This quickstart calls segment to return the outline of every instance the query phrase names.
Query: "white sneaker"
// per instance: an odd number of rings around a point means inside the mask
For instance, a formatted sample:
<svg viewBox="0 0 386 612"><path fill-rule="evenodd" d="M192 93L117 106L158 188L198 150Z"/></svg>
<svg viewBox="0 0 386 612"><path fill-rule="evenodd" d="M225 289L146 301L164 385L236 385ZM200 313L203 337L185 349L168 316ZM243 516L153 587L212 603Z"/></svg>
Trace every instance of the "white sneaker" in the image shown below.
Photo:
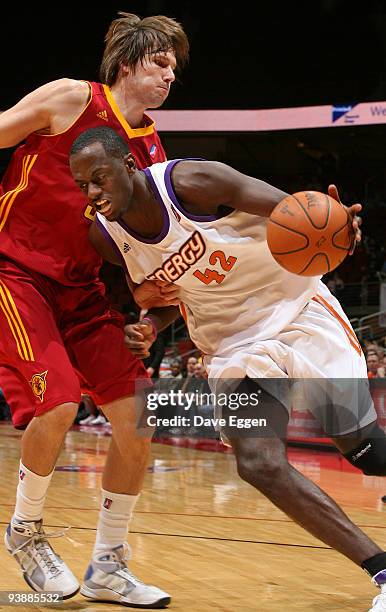
<svg viewBox="0 0 386 612"><path fill-rule="evenodd" d="M85 418L79 421L79 425L84 425L91 424L91 420L92 421L96 418L95 415L90 414Z"/></svg>
<svg viewBox="0 0 386 612"><path fill-rule="evenodd" d="M92 420L87 424L92 425L104 425L107 423L107 419L101 414L92 418Z"/></svg>
<svg viewBox="0 0 386 612"><path fill-rule="evenodd" d="M372 607L370 608L369 612L386 612L386 583L382 584L378 584L376 580L377 574L372 580L373 583L377 585L381 589L381 593L374 598L372 603ZM381 572L384 574L386 571Z"/></svg>
<svg viewBox="0 0 386 612"><path fill-rule="evenodd" d="M79 591L80 585L75 577L60 557L54 551L46 539L50 537L58 537L63 535L64 531L49 533L44 533L41 521L24 522L13 519L7 528L4 538L6 548L14 557L22 568L24 579L31 588L38 592L48 592L57 591L63 593L63 600L72 597Z"/></svg>
<svg viewBox="0 0 386 612"><path fill-rule="evenodd" d="M118 602L124 605L139 608L164 608L171 602L170 595L154 586L145 584L129 571L125 561L129 559L129 548L126 543L109 551L103 552L93 558L86 572L80 592L83 596L96 600Z"/></svg>
<svg viewBox="0 0 386 612"><path fill-rule="evenodd" d="M381 588L381 594L378 595L373 599L372 606L369 611L370 612L386 612L386 585L382 585Z"/></svg>

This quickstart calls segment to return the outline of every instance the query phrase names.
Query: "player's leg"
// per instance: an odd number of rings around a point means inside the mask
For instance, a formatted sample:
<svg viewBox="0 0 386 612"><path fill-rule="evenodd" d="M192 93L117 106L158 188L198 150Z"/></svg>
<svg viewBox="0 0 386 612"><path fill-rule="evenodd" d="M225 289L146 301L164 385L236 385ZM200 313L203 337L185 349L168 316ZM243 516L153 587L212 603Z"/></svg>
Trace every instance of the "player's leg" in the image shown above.
<svg viewBox="0 0 386 612"><path fill-rule="evenodd" d="M386 435L383 429L375 422L360 429L354 433L339 437L334 437L333 442L350 463L362 471L365 475L386 476Z"/></svg>
<svg viewBox="0 0 386 612"><path fill-rule="evenodd" d="M376 423L377 416L369 389L366 364L360 345L346 315L338 302L321 282L319 295L300 316L302 327L313 340L312 344L298 349L313 363L307 367L307 375L313 377L323 376L326 395L331 400L316 407L316 414L328 435L347 459L365 473L380 476L386 474L386 437L384 432ZM373 582L381 588L381 594L374 599L374 611L386 611L386 553L378 552L362 561L361 566L373 577ZM312 389L321 382L309 380L307 384ZM299 375L302 377L303 361Z"/></svg>
<svg viewBox="0 0 386 612"><path fill-rule="evenodd" d="M138 405L139 398L135 399L135 380L148 379L143 363L132 356L124 344L122 317L95 309L94 317L90 317L90 331L82 325L82 331L71 344L70 351L77 369L82 374L96 403L101 406L112 427L112 437L102 479L101 505L93 554L80 592L89 598L120 602L126 605L156 607L165 606L170 600L169 595L154 586L141 583L129 570L126 563L129 557L129 548L126 541L131 516L138 499L148 464L151 434L145 436L137 431Z"/></svg>
<svg viewBox="0 0 386 612"><path fill-rule="evenodd" d="M64 563L53 551L42 528L43 508L55 463L68 427L72 424L80 394L79 385L63 345L47 300L42 297L29 279L24 278L22 271L18 276L15 269L11 274L3 269L0 273L0 320L1 385L10 405L14 425L20 428L26 428L22 438L22 451L15 510L5 536L6 547L22 567L24 578L31 587L39 591L51 590L63 591L65 597L70 597L78 591L79 583Z"/></svg>
<svg viewBox="0 0 386 612"><path fill-rule="evenodd" d="M149 462L150 455L151 433L147 436L138 433L137 426L139 403L139 398L129 397L124 397L102 407L112 426L112 438L108 453L102 480L102 487L106 489L137 496L141 491ZM126 464L124 472L115 470L116 461Z"/></svg>
<svg viewBox="0 0 386 612"><path fill-rule="evenodd" d="M288 462L283 434L287 426L288 413L282 404L274 397L261 389L258 407L251 407L250 412L257 418L265 418L268 426L256 437L245 437L239 433L236 437L234 428L229 428L226 433L234 451L240 477L261 492L276 506L315 537L347 557L374 576L386 567L386 553L351 521L335 502L321 489L292 466ZM251 382L244 382L237 391L251 393Z"/></svg>
<svg viewBox="0 0 386 612"><path fill-rule="evenodd" d="M21 444L21 460L24 466L28 466L31 471L42 476L46 476L52 474L65 438L66 433L73 423L77 413L78 404L74 402L66 402L52 408L47 412L45 412L33 418L23 434ZM45 442L44 446L41 445L43 439ZM36 449L42 449L39 453Z"/></svg>
<svg viewBox="0 0 386 612"><path fill-rule="evenodd" d="M343 436L333 438L333 442L348 461L367 475L386 476L386 436L384 430L380 428L376 421L370 424L351 433ZM381 553L369 558L362 563L362 567L372 576L373 582L381 588L381 594L374 599L372 611L377 612L386 611L386 553Z"/></svg>

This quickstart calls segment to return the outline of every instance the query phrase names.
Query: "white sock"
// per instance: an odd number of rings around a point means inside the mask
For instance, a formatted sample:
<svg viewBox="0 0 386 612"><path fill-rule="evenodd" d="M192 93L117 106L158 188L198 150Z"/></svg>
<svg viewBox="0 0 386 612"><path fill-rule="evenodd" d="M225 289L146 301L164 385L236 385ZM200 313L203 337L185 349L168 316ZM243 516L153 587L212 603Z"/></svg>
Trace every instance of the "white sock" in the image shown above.
<svg viewBox="0 0 386 612"><path fill-rule="evenodd" d="M42 518L44 504L47 492L54 470L48 476L40 476L31 471L23 465L20 460L19 481L16 494L16 504L13 518L20 521L36 521Z"/></svg>
<svg viewBox="0 0 386 612"><path fill-rule="evenodd" d="M94 547L93 556L121 545L126 541L129 524L131 519L133 510L140 495L131 495L112 493L101 489L102 499L101 506L97 528L96 542Z"/></svg>

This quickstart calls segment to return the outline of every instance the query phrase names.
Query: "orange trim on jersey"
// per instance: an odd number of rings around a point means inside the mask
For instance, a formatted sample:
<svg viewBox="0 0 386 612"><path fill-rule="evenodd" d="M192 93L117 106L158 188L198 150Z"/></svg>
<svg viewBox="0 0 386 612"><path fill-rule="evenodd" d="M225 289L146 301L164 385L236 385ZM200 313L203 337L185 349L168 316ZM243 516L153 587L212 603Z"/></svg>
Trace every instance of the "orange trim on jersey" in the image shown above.
<svg viewBox="0 0 386 612"><path fill-rule="evenodd" d="M26 361L34 361L34 356L31 344L29 338L22 321L14 301L9 290L6 286L4 282L0 280L0 306L7 320L12 333L15 339L19 354L22 359Z"/></svg>
<svg viewBox="0 0 386 612"><path fill-rule="evenodd" d="M27 187L29 174L38 156L36 153L34 156L28 155L23 158L22 165L22 172L20 181L17 187L14 189L5 193L0 199L0 233L3 228L6 222L11 208L17 195Z"/></svg>
<svg viewBox="0 0 386 612"><path fill-rule="evenodd" d="M346 334L351 345L356 351L360 355L362 354L362 350L359 342L353 330L335 309L320 295L317 295L311 299L315 301L326 308L339 322L342 326Z"/></svg>
<svg viewBox="0 0 386 612"><path fill-rule="evenodd" d="M141 128L131 128L127 121L121 112L113 96L109 87L104 84L103 87L107 100L113 112L129 138L141 137L149 135L154 133L154 121L149 125L145 127Z"/></svg>

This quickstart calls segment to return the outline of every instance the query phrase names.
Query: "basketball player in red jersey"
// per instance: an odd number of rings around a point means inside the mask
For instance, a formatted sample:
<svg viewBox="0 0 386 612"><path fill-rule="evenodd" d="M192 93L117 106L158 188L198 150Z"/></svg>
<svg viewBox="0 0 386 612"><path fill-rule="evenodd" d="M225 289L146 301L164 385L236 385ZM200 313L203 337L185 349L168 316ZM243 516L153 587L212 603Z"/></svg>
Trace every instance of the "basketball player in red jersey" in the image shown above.
<svg viewBox="0 0 386 612"><path fill-rule="evenodd" d="M78 580L52 549L42 528L42 516L45 497L64 438L76 415L82 382L112 424L112 438L102 479L102 500L94 551L81 592L85 596L141 607L162 607L170 602L169 594L138 581L127 568L127 531L132 512L140 492L148 461L150 440L136 437L133 393L135 379L147 377L144 365L124 346L123 317L111 310L98 277L101 260L86 237L95 212L73 182L68 163L70 145L78 134L88 128L104 125L114 128L130 145L140 168L165 159L165 154L152 120L143 111L161 106L167 97L175 77L175 69L187 63L189 47L187 38L179 22L164 16L141 18L121 12L109 27L101 69L101 84L63 78L43 85L0 115L0 148L12 147L25 140L16 150L2 181L0 203L0 384L11 407L14 426L26 429L23 435L20 472L15 511L5 534L5 545L21 566L25 580L35 591L61 591L67 599L79 590Z"/></svg>

